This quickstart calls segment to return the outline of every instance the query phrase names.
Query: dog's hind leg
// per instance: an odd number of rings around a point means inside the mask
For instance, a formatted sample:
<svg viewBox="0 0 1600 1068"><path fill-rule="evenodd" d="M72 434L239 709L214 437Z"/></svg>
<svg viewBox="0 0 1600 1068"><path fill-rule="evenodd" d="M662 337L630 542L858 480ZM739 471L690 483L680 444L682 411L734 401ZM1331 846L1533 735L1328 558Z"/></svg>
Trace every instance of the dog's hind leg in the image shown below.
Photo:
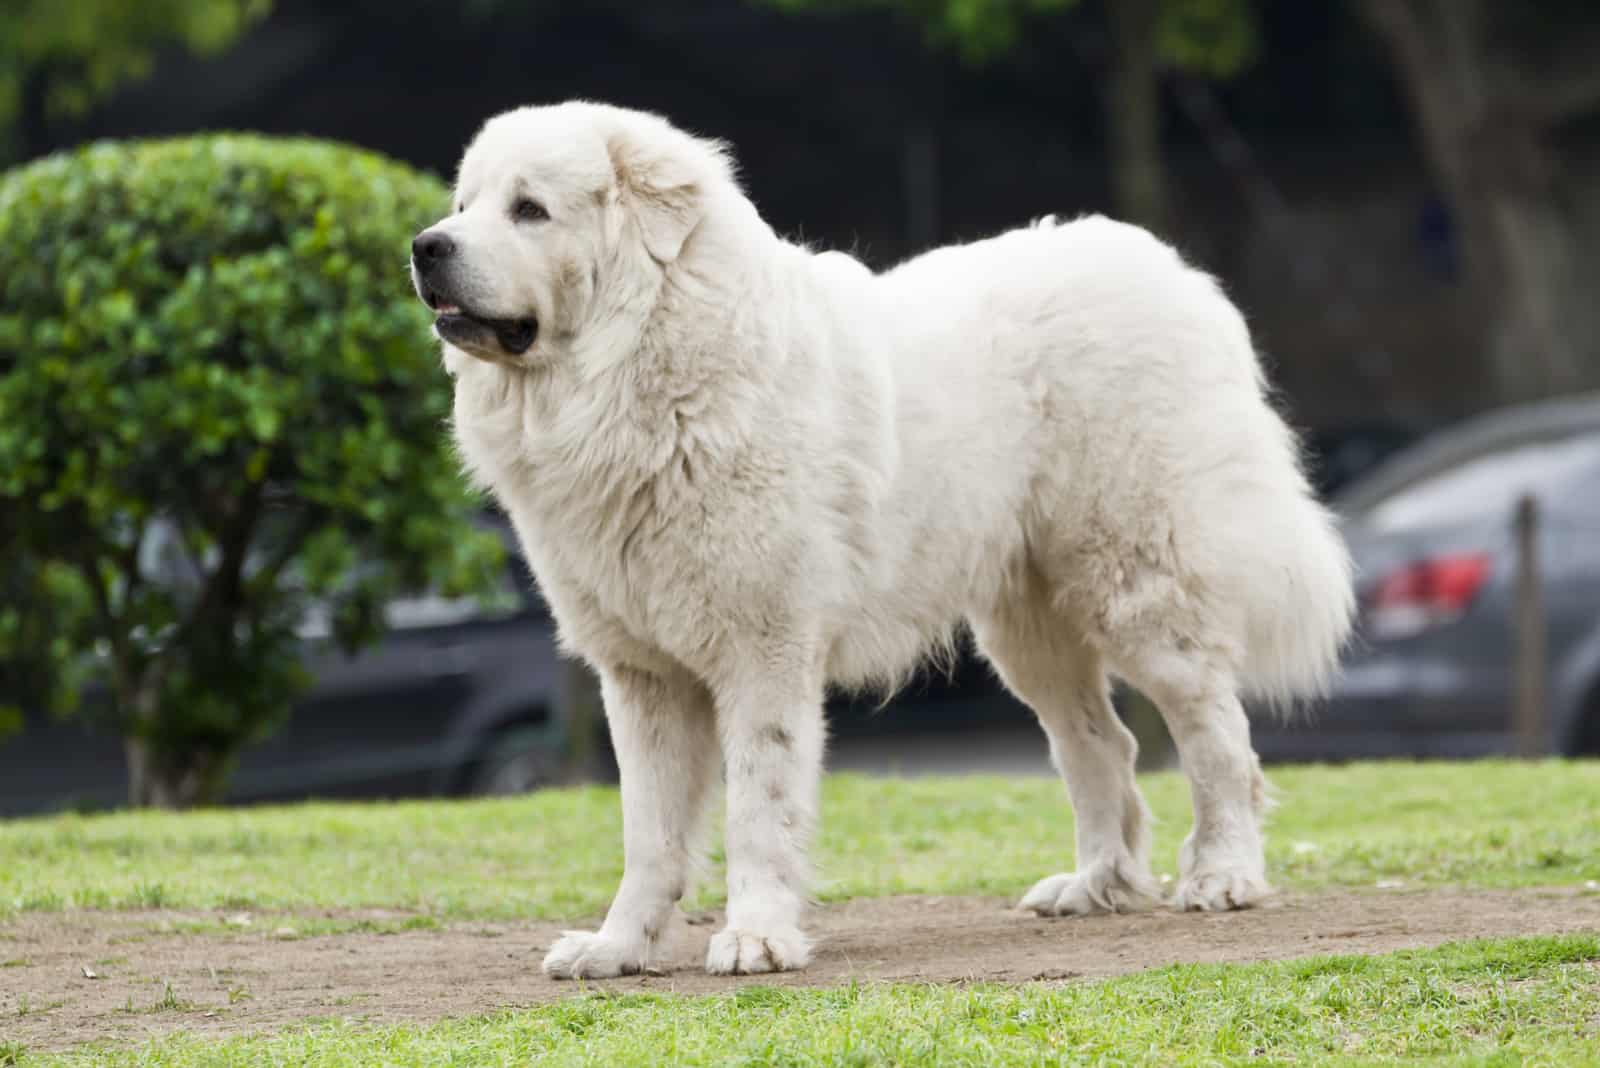
<svg viewBox="0 0 1600 1068"><path fill-rule="evenodd" d="M717 745L710 692L684 672L668 678L623 668L601 671L603 700L620 774L624 830L624 876L599 932L566 932L547 954L542 967L555 978L600 978L636 973L649 966L651 954L687 884L715 775Z"/></svg>
<svg viewBox="0 0 1600 1068"><path fill-rule="evenodd" d="M1134 779L1137 742L1115 713L1109 697L1108 683L1099 655L1083 641L1076 629L1032 590L1026 590L971 621L977 641L1008 687L1033 709L1048 737L1052 759L1065 781L1076 819L1076 871L1043 877L1023 898L1020 905L1044 916L1139 910L1157 903L1161 891L1149 873L1148 811Z"/></svg>
<svg viewBox="0 0 1600 1068"><path fill-rule="evenodd" d="M1167 724L1191 787L1194 823L1179 852L1180 877L1173 902L1180 909L1210 911L1249 907L1271 893L1265 875L1261 826L1267 802L1265 779L1251 744L1249 723L1236 692L1234 677L1221 658L1190 642L1177 640L1117 651L1119 671L1157 704Z"/></svg>

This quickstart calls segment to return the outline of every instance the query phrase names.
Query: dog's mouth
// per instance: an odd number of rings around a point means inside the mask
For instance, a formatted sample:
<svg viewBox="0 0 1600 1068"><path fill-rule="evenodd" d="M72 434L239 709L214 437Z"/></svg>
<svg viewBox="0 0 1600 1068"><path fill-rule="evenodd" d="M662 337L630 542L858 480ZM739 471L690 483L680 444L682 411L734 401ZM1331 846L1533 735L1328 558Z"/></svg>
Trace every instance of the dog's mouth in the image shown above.
<svg viewBox="0 0 1600 1068"><path fill-rule="evenodd" d="M422 295L424 302L436 313L435 330L440 338L463 347L484 347L484 342L490 335L502 350L512 355L521 355L531 347L538 335L538 321L534 317L505 319L477 315L443 299L433 290L424 288Z"/></svg>

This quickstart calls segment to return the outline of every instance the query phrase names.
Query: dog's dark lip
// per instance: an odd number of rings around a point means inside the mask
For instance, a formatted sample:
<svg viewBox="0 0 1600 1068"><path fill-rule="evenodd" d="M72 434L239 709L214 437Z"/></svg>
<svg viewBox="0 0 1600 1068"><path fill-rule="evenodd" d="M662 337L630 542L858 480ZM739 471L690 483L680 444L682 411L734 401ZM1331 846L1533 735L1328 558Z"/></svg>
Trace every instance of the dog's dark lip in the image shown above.
<svg viewBox="0 0 1600 1068"><path fill-rule="evenodd" d="M537 336L538 320L533 317L506 319L477 315L443 298L437 291L423 284L419 288L422 301L436 313L435 329L439 336L448 340L465 340L468 335L484 330L491 332L501 348L511 355L521 355L531 347Z"/></svg>
<svg viewBox="0 0 1600 1068"><path fill-rule="evenodd" d="M485 330L492 333L501 348L511 355L521 355L531 347L537 335L538 323L535 318L511 319L498 319L476 316L465 312L453 305L441 304L436 310L435 330L446 340L463 338L472 333Z"/></svg>

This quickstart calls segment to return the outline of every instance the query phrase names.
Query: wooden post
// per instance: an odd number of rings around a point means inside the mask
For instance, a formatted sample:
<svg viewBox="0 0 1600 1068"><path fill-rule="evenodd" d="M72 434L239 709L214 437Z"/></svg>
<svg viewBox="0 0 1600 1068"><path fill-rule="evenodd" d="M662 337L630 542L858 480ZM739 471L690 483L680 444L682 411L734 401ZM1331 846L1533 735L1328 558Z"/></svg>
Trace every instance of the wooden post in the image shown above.
<svg viewBox="0 0 1600 1068"><path fill-rule="evenodd" d="M1524 495L1519 502L1515 513L1516 570L1513 648L1514 662L1514 683L1512 717L1518 755L1525 759L1544 755L1546 747L1545 712L1546 658L1546 627L1538 552L1539 505L1533 495Z"/></svg>

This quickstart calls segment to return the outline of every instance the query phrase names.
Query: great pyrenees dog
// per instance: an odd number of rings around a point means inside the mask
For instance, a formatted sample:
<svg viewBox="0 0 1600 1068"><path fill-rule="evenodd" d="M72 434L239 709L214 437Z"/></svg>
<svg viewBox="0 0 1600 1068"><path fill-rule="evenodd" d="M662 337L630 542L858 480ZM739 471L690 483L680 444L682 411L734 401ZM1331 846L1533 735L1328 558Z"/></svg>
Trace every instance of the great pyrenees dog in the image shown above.
<svg viewBox="0 0 1600 1068"><path fill-rule="evenodd" d="M1351 565L1329 516L1308 491L1292 433L1274 410L1243 318L1212 280L1144 230L1097 217L1039 223L975 243L936 250L879 275L839 252L818 253L778 237L739 188L727 150L649 114L578 101L503 113L483 126L462 160L452 213L414 239L413 283L433 312L454 389L453 429L465 467L508 512L567 648L597 671L621 777L626 872L600 930L565 934L543 960L550 976L602 978L646 969L689 878L719 771L726 790L727 913L705 960L712 974L800 969L812 953L802 926L824 748L823 698L830 687L891 690L965 626L1008 687L1038 715L1076 816L1076 871L1045 875L1020 901L1039 915L1080 915L1153 906L1163 897L1149 865L1148 813L1134 778L1136 744L1108 700L1108 674L1128 681L1161 708L1191 785L1195 823L1181 849L1172 905L1189 911L1246 908L1268 893L1261 841L1265 786L1240 696L1282 703L1325 684L1351 625Z"/></svg>

